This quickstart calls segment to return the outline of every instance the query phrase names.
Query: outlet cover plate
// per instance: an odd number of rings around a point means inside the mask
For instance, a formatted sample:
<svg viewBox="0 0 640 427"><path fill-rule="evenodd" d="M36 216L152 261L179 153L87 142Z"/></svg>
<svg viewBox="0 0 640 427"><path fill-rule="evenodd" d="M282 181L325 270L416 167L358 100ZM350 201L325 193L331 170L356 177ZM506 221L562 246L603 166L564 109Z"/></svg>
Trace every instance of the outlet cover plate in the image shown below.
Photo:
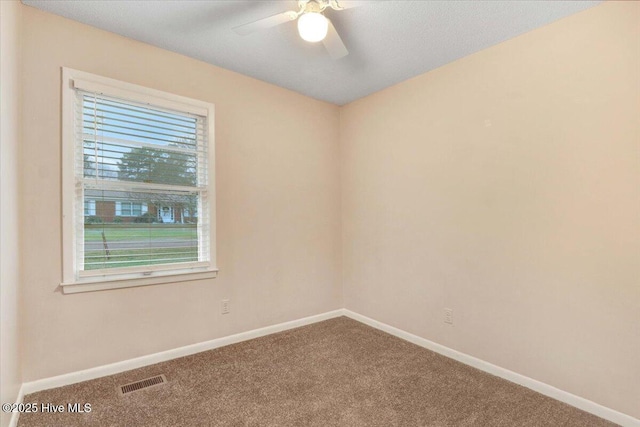
<svg viewBox="0 0 640 427"><path fill-rule="evenodd" d="M453 324L453 310L449 308L445 308L444 311L444 322L448 324Z"/></svg>

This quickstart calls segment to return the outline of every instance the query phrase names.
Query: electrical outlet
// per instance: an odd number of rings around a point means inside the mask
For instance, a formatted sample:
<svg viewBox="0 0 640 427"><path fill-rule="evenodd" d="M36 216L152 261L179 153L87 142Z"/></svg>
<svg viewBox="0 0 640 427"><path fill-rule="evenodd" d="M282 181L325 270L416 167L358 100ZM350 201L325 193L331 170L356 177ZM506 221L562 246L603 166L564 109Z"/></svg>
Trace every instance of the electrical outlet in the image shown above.
<svg viewBox="0 0 640 427"><path fill-rule="evenodd" d="M453 324L453 310L448 308L445 308L444 311L444 322L448 324Z"/></svg>
<svg viewBox="0 0 640 427"><path fill-rule="evenodd" d="M230 312L230 300L226 299L221 301L221 314L229 314Z"/></svg>

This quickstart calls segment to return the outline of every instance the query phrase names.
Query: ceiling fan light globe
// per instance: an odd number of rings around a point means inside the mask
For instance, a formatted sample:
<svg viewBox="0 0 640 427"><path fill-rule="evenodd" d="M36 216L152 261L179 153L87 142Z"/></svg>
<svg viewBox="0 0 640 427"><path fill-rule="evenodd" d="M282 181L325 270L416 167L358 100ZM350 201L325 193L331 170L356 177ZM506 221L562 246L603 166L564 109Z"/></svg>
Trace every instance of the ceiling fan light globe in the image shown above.
<svg viewBox="0 0 640 427"><path fill-rule="evenodd" d="M309 42L318 42L322 40L326 37L328 29L328 21L322 14L314 12L309 12L301 15L298 19L298 30L302 39Z"/></svg>

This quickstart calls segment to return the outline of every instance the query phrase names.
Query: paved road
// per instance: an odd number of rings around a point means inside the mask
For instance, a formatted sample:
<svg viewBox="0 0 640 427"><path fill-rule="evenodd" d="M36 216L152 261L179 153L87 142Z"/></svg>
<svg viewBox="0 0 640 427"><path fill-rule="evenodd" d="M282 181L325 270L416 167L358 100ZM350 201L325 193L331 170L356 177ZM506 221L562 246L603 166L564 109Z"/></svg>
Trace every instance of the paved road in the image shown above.
<svg viewBox="0 0 640 427"><path fill-rule="evenodd" d="M166 240L151 240L129 241L119 241L107 242L109 250L128 249L142 249L165 248L182 248L197 247L197 241L192 240L168 239ZM85 251L94 250L103 250L104 248L102 241L85 242Z"/></svg>

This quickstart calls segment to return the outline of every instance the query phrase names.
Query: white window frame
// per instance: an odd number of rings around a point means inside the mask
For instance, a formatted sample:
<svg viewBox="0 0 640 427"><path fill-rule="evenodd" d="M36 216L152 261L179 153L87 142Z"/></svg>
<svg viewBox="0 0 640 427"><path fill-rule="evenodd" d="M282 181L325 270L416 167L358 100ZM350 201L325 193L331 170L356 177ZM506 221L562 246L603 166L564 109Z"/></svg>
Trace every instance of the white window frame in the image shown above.
<svg viewBox="0 0 640 427"><path fill-rule="evenodd" d="M216 278L218 270L216 260L215 151L214 134L214 108L213 104L88 73L64 67L62 71L62 242L63 251L62 258L63 275L61 284L64 294L73 293L206 279ZM74 168L75 154L74 109L76 88L81 88L98 93L129 100L208 117L208 172L209 232L209 262L186 268L177 265L175 269L157 268L152 265L141 272L105 272L101 275L81 276L76 265L76 236L76 204L85 202L76 198L76 187L82 183L77 182Z"/></svg>

